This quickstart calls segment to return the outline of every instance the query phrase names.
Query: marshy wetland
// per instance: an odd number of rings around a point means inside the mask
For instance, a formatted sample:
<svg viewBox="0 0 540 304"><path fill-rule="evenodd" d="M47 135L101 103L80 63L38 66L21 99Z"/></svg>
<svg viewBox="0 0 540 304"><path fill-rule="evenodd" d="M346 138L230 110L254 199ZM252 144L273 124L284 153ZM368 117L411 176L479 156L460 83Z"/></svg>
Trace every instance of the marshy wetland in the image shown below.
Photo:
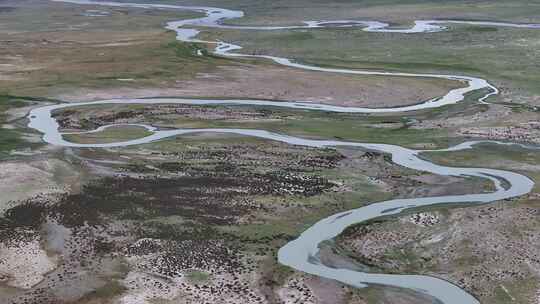
<svg viewBox="0 0 540 304"><path fill-rule="evenodd" d="M5 1L2 33L11 46L3 47L2 111L1 147L0 298L5 303L519 303L537 303L539 295L537 234L539 209L538 118L534 46L540 35L533 12L540 4L516 2L508 8L496 1L490 5L403 3L406 18L400 20L388 3L338 3L330 10L325 3L253 4L232 0L225 3L174 3L170 1L149 5L120 2L60 1ZM299 25L309 11L315 20L379 20L398 25L395 33L370 33L361 30L365 23L330 22L304 28L245 28L241 27ZM404 34L414 19L502 20L499 25L461 23L427 33ZM245 9L248 18L224 20L211 18L239 10L192 8L191 4ZM430 57L414 48L434 42ZM384 61L366 49L387 48ZM518 62L519 52L524 52L533 64ZM21 24L12 20L30 15L32 22ZM507 27L519 23L530 24L529 28ZM472 43L457 43L465 35ZM244 46L241 51L225 41ZM297 7L309 7L300 15ZM197 22L207 14L210 21Z"/></svg>

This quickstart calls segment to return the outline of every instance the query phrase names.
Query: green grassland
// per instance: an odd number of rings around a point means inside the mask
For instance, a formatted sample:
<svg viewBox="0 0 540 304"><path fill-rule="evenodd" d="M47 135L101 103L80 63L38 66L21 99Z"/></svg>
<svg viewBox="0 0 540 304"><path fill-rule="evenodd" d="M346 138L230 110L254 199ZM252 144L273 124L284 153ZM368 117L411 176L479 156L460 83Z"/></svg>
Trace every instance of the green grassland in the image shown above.
<svg viewBox="0 0 540 304"><path fill-rule="evenodd" d="M155 126L167 128L230 128L261 129L284 134L309 138L346 140L362 142L383 143L395 144L412 147L427 145L434 147L445 147L459 140L455 138L449 138L447 130L434 128L428 129L412 129L409 124L412 119L428 119L434 117L443 117L450 114L458 108L450 106L437 112L428 111L411 113L406 117L395 115L382 116L376 115L347 114L313 111L272 108L265 109L266 113L280 118L278 119L245 120L237 119L220 119L214 120L177 116L147 115L143 121L132 121L139 123L147 123ZM142 109L145 105L100 105L69 109L70 116L84 121L90 117L99 117L100 113L107 112L107 113ZM109 133L104 132L87 134L70 135L68 139L80 142L90 138L100 141L100 137L107 142ZM230 108L240 112L247 111L256 111L259 107L239 106L205 106L212 109ZM469 111L481 111L481 107L468 107ZM121 127L115 132L118 136L121 132ZM140 133L141 136L146 134Z"/></svg>
<svg viewBox="0 0 540 304"><path fill-rule="evenodd" d="M534 192L540 192L540 168L537 166L540 162L540 155L536 149L525 149L518 146L508 146L485 143L476 146L474 149L455 152L433 152L421 154L427 158L444 165L475 167L487 167L517 171L531 178L535 183Z"/></svg>
<svg viewBox="0 0 540 304"><path fill-rule="evenodd" d="M239 239L261 240L274 235L296 236L322 218L332 215L338 210L349 210L374 201L378 201L390 198L390 193L384 192L376 185L371 182L361 173L357 172L352 168L339 166L334 168L315 168L301 167L300 171L307 176L322 176L327 179L346 185L350 191L327 191L315 196L293 195L258 195L253 197L254 201L275 211L270 213L263 210L254 213L258 219L250 223L215 226L219 231L233 235ZM299 159L311 155L340 155L333 149L320 149L282 144L267 140L231 134L223 134L204 133L200 134L190 134L141 145L119 148L108 151L86 151L87 155L93 158L108 158L120 155L129 156L131 166L123 165L125 167L134 168L141 165L150 165L154 168L160 167L159 162L148 160L146 155L153 152L160 153L164 155L183 155L191 153L202 153L212 151L219 153L226 151L232 152L243 147L257 147L258 152L254 154L248 153L229 163L233 168L241 164L238 168L260 174L280 170L280 165L268 166L266 159L280 153L290 153ZM200 172L219 172L219 162L214 159L201 158L195 159L184 158L184 165L194 166ZM170 221L165 218L160 218L158 222L167 223L186 224L184 219L180 219L176 216L169 216ZM274 244L270 249L274 255L284 243L281 239L279 244ZM399 168L400 174L409 175L415 175L416 171ZM167 161L175 161L174 157L169 156ZM284 202L291 205L283 210ZM256 161L251 163L247 160Z"/></svg>
<svg viewBox="0 0 540 304"><path fill-rule="evenodd" d="M6 112L10 109L23 107L28 105L27 99L20 98L15 96L5 95L0 95L0 158L4 157L12 150L26 146L30 146L21 137L21 130L15 129L12 124L10 128L5 125L9 122L9 118Z"/></svg>
<svg viewBox="0 0 540 304"><path fill-rule="evenodd" d="M229 30L205 32L205 36L215 37L244 46L244 53L268 54L293 58L303 62L324 66L406 72L441 73L449 73L483 77L502 89L504 97L517 101L526 101L540 93L540 89L537 84L540 80L538 72L540 59L538 48L540 41L540 31L535 30L453 25L451 31L427 34L366 33L358 29L335 29L280 31L241 31Z"/></svg>
<svg viewBox="0 0 540 304"><path fill-rule="evenodd" d="M233 9L239 9L246 12L246 17L241 19L228 21L229 23L240 24L293 24L305 20L367 19L373 19L402 24L408 24L412 19L427 18L456 18L482 20L502 20L518 22L529 22L540 21L540 4L538 0L528 1L524 0L510 1L497 0L493 1L485 0L470 1L466 0L447 0L441 1L419 0L341 0L335 1L313 0L279 0L275 1L265 0L260 1L240 0L208 0L203 2L191 0L181 2L187 5L205 5ZM163 0L162 3L178 4L175 0ZM130 0L120 0L124 2L134 2ZM135 2L145 2L139 0Z"/></svg>
<svg viewBox="0 0 540 304"><path fill-rule="evenodd" d="M192 79L196 73L213 70L216 66L232 64L231 61L208 56L197 56L198 46L176 42L174 33L163 28L166 21L201 16L197 13L182 11L113 8L44 2L34 3L14 1L4 4L13 9L0 14L0 20L3 25L0 31L0 40L6 41L0 48L0 63L7 67L0 82L0 89L8 94L40 97L47 96L56 96L65 92L70 93L86 89L129 87L137 88L146 87L172 87L177 80ZM87 10L103 10L111 14L104 17L89 17L84 15Z"/></svg>
<svg viewBox="0 0 540 304"><path fill-rule="evenodd" d="M24 92L35 95L78 88L152 87L165 87L173 85L175 81L193 78L196 73L209 71L219 65L230 65L231 61L205 56L196 56L196 50L203 46L174 43L174 34L165 32L163 25L166 21L196 17L195 13L183 11L135 9L72 5L62 3L29 5L8 2L16 9L0 15L6 25L0 35L9 35L10 43L2 52L9 56L20 55L25 59L25 68L11 73L15 81L0 81L0 86L4 86L12 94ZM332 29L301 31L278 31L208 30L202 34L207 38L218 38L245 46L245 52L279 55L318 65L412 72L442 72L475 75L488 78L505 91L512 90L512 94L504 98L526 101L538 94L538 45L540 38L540 31L470 26L453 26L451 32L415 35L368 33L355 29ZM451 1L432 3L428 1L387 1L338 1L331 4L321 1L305 3L305 1L261 1L256 3L236 0L203 3L220 7L246 9L247 17L233 22L262 23L275 17L277 22L284 25L283 14L292 20L373 17L373 19L392 20L396 13L404 20L422 17L435 18L443 12L453 18L484 19L533 22L540 4L536 1L506 3L502 1ZM112 13L106 17L84 17L84 11L97 8ZM478 14L479 18L467 17L471 13ZM21 23L14 20L31 20ZM134 78L133 82L121 81Z"/></svg>
<svg viewBox="0 0 540 304"><path fill-rule="evenodd" d="M101 132L92 133L88 133L80 135L73 135L69 134L62 136L67 140L72 142L88 144L95 143L105 143L126 141L130 140L144 137L153 134L142 127L132 126L122 126L120 127L112 127L108 128Z"/></svg>
<svg viewBox="0 0 540 304"><path fill-rule="evenodd" d="M14 95L59 97L64 94L71 95L84 96L84 92L94 90L110 90L110 95L123 94L131 88L140 89L176 88L179 82L192 80L198 75L215 72L217 68L245 66L246 62L254 65L249 67L263 69L271 63L260 60L245 60L240 61L212 56L205 49L205 45L176 42L174 32L166 31L163 27L166 21L198 17L200 14L187 11L139 9L76 5L61 3L40 3L31 5L25 2L7 2L8 7L13 9L0 14L0 18L5 24L0 34L0 38L10 42L0 47L1 62L10 68L4 72L4 78L0 79L0 89ZM89 17L84 15L87 10L102 10L111 14L104 17ZM378 84L377 77L359 77L359 82ZM423 79L405 79L413 86L421 86ZM227 79L228 75L220 73L219 77ZM196 56L200 50L206 56ZM15 20L30 20L23 23ZM119 88L124 90L120 92L114 92Z"/></svg>

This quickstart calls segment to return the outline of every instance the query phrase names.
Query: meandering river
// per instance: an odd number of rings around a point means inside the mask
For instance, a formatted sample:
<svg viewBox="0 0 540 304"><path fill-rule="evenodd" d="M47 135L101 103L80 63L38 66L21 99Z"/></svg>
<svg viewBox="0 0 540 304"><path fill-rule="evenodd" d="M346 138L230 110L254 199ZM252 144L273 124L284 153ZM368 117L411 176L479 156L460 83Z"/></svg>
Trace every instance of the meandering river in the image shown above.
<svg viewBox="0 0 540 304"><path fill-rule="evenodd" d="M466 168L442 166L423 159L418 155L426 150L413 150L394 145L351 142L346 141L305 139L261 130L239 129L190 129L160 130L152 126L138 124L153 133L142 138L127 141L99 144L80 144L65 140L57 122L52 116L52 111L73 107L102 104L182 104L213 105L218 104L297 108L321 111L357 113L401 112L438 107L463 101L468 93L480 90L485 94L477 100L482 103L490 96L497 94L499 90L483 79L470 76L380 72L325 68L297 63L289 59L270 56L248 55L235 52L242 47L224 42L196 40L200 27L209 27L254 30L283 30L287 29L356 26L365 31L376 32L415 33L430 32L446 30L443 24L452 23L529 28L540 28L538 24L518 24L495 22L443 20L418 20L413 27L406 29L396 29L383 22L350 20L326 21L307 21L301 26L263 27L227 25L222 21L245 16L241 11L207 7L78 0L53 0L51 1L121 7L187 10L204 13L205 17L168 22L166 28L175 31L179 41L215 44L215 53L222 56L243 57L258 57L272 60L279 64L308 70L347 74L442 78L461 81L466 86L451 90L444 96L425 102L409 106L379 109L374 108L344 107L303 102L279 102L259 100L217 100L170 98L138 99L117 99L89 102L52 105L34 109L29 114L29 127L43 133L43 140L50 144L71 147L118 147L141 144L185 134L205 132L231 133L311 147L329 147L348 146L377 151L391 155L393 162L408 168L440 175L485 178L495 185L495 192L389 200L336 214L321 220L306 230L297 238L280 249L278 255L279 262L298 270L358 287L364 287L368 284L379 284L411 289L427 294L446 304L471 304L480 303L471 294L448 282L434 277L419 275L399 275L368 273L326 266L319 260L319 246L322 242L333 239L349 226L382 216L396 215L410 208L440 204L479 204L517 197L529 193L535 184L527 177L513 172L483 168ZM472 148L477 142L467 142L441 151L455 151ZM99 132L115 125L108 125L89 132Z"/></svg>

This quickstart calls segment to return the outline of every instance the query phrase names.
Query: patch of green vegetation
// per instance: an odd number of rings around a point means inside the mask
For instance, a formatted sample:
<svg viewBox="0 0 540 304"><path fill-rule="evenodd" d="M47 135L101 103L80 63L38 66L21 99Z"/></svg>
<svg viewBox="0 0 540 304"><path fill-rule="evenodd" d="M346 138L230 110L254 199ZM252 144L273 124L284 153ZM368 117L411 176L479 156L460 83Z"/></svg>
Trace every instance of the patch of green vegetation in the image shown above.
<svg viewBox="0 0 540 304"><path fill-rule="evenodd" d="M528 303L530 300L536 293L537 288L536 283L536 277L530 277L522 280L512 281L500 284L495 288L493 296L488 303L500 304L515 303Z"/></svg>
<svg viewBox="0 0 540 304"><path fill-rule="evenodd" d="M198 271L195 270L191 271L186 274L186 278L191 282L194 283L199 284L207 282L210 278L210 274L202 271Z"/></svg>
<svg viewBox="0 0 540 304"><path fill-rule="evenodd" d="M365 184L363 188L357 185L353 191L343 192L331 192L307 198L299 196L288 196L286 205L288 206L284 211L274 215L260 214L260 220L253 224L249 224L230 226L222 226L218 230L233 236L233 239L241 239L252 244L248 247L256 251L262 246L270 246L264 250L277 254L277 249L284 245L286 240L291 240L308 228L323 218L344 210L349 210L361 207L366 204L390 198L390 194L381 192L377 186ZM286 208L280 204L284 204L284 197L260 197L256 200L271 208ZM337 170L331 170L336 174L343 173L347 170Z"/></svg>
<svg viewBox="0 0 540 304"><path fill-rule="evenodd" d="M470 26L463 29L466 30L476 32L493 32L498 31L498 28L496 27L478 26Z"/></svg>
<svg viewBox="0 0 540 304"><path fill-rule="evenodd" d="M438 147L447 147L454 139L448 137L448 131L441 129L419 129L411 128L410 118L421 117L445 116L448 109L439 110L438 114L429 114L429 112L410 113L409 119L405 120L399 115L373 115L338 113L305 110L274 108L265 108L265 113L280 118L269 120L254 120L226 119L212 120L187 117L177 117L169 118L159 115L155 116L147 115L144 122L156 126L182 128L229 128L262 129L279 133L309 138L332 139L355 141L359 142L388 143L406 146L412 146L429 142ZM255 111L261 108L254 106L230 106L236 111ZM205 106L205 108L230 107L225 105L221 106ZM114 105L114 111L120 111L121 107ZM79 110L83 114L91 113ZM111 106L104 106L108 110ZM91 136L98 136L97 132ZM77 136L65 138L79 138Z"/></svg>
<svg viewBox="0 0 540 304"><path fill-rule="evenodd" d="M127 289L124 285L117 280L111 280L102 286L91 292L84 297L86 299L111 299L112 297L120 295L126 291Z"/></svg>
<svg viewBox="0 0 540 304"><path fill-rule="evenodd" d="M227 24L247 24L251 25L268 24L275 25L298 24L303 20L338 20L342 19L365 20L380 20L400 25L407 24L421 16L436 16L440 19L469 19L473 18L477 20L507 20L519 22L532 22L539 20L540 8L536 1L516 0L511 2L499 0L490 1L486 0L471 1L463 0L441 1L419 0L338 0L331 1L317 0L287 0L259 1L255 2L248 0L207 0L204 4L219 7L243 9L247 15L241 19L227 20ZM161 0L166 2L176 4L175 0ZM189 4L201 4L192 0Z"/></svg>
<svg viewBox="0 0 540 304"><path fill-rule="evenodd" d="M12 108L17 108L26 106L27 104L22 98L15 96L8 95L4 94L0 94L0 156L4 156L8 152L15 149L19 148L25 144L25 141L21 137L21 132L17 130L3 127L3 126L7 121L8 117L7 116L6 111Z"/></svg>
<svg viewBox="0 0 540 304"><path fill-rule="evenodd" d="M251 32L247 36L244 31L236 30L204 32L208 39L218 38L227 41L232 41L243 46L246 53L268 54L296 59L303 62L320 66L407 72L464 74L486 78L499 87L509 88L516 92L521 92L512 97L524 100L540 93L537 84L540 80L536 62L540 62L540 55L536 52L540 31L532 29L519 29L499 27L475 26L451 24L451 31L414 35L405 35L397 33L370 33L351 28L309 30L309 36L299 30L302 39L294 39L294 31L267 31ZM524 60L512 60L520 57Z"/></svg>
<svg viewBox="0 0 540 304"><path fill-rule="evenodd" d="M28 104L20 97L2 94L0 94L0 117L4 118L5 116L4 112L9 109L11 108L15 108L22 107L26 106Z"/></svg>
<svg viewBox="0 0 540 304"><path fill-rule="evenodd" d="M176 41L174 32L165 30L163 26L166 21L181 19L188 19L202 16L201 12L194 12L174 10L157 10L130 8L114 9L106 7L99 8L109 12L110 16L99 18L93 18L84 16L88 6L45 2L37 4L18 3L16 10L9 14L2 15L6 30L12 32L9 50L0 53L6 58L14 58L13 53L23 58L32 58L31 68L27 60L19 61L8 59L5 63L13 66L14 71L6 73L11 79L0 86L0 90L14 95L47 96L57 96L66 92L70 94L83 88L92 89L109 89L121 87L139 88L144 87L170 87L178 80L192 79L197 72L206 72L231 61L210 56L198 56L198 46L189 43L183 44ZM31 47L37 30L42 41L39 48ZM206 54L206 50L201 49L202 55ZM29 20L23 24L18 20Z"/></svg>
<svg viewBox="0 0 540 304"><path fill-rule="evenodd" d="M423 269L425 267L430 267L426 260L422 259L418 254L409 248L400 248L398 249L393 249L385 251L385 259L388 261L392 261L399 265L400 265L400 269L395 273L410 273L419 269Z"/></svg>
<svg viewBox="0 0 540 304"><path fill-rule="evenodd" d="M540 174L535 166L540 162L540 154L534 149L526 149L519 146L512 146L483 143L476 146L472 149L453 152L433 152L423 153L422 156L427 158L436 163L452 166L471 167L485 167L497 169L502 169L515 171L525 175L536 182L532 192L540 192Z"/></svg>
<svg viewBox="0 0 540 304"><path fill-rule="evenodd" d="M399 298L399 301L407 301L403 303L437 303L437 300L423 293L419 293L409 289L399 288L390 286L373 284L369 284L366 288L353 288L349 297L352 300L346 303L357 303L357 302L369 304L376 304L395 303Z"/></svg>
<svg viewBox="0 0 540 304"><path fill-rule="evenodd" d="M173 49L177 57L183 60L191 59L202 59L207 58L208 52L207 50L198 46L198 44L192 43L186 43L175 41L167 44L167 47ZM197 54L200 52L201 55Z"/></svg>
<svg viewBox="0 0 540 304"><path fill-rule="evenodd" d="M98 132L75 134L67 134L63 135L63 138L71 142L86 144L95 143L106 143L126 141L141 138L148 136L152 134L152 132L147 130L146 128L134 126L114 126L105 129L105 130Z"/></svg>
<svg viewBox="0 0 540 304"><path fill-rule="evenodd" d="M0 153L3 154L9 151L11 151L21 146L24 142L20 137L20 133L17 131L9 129L1 128L0 129Z"/></svg>

